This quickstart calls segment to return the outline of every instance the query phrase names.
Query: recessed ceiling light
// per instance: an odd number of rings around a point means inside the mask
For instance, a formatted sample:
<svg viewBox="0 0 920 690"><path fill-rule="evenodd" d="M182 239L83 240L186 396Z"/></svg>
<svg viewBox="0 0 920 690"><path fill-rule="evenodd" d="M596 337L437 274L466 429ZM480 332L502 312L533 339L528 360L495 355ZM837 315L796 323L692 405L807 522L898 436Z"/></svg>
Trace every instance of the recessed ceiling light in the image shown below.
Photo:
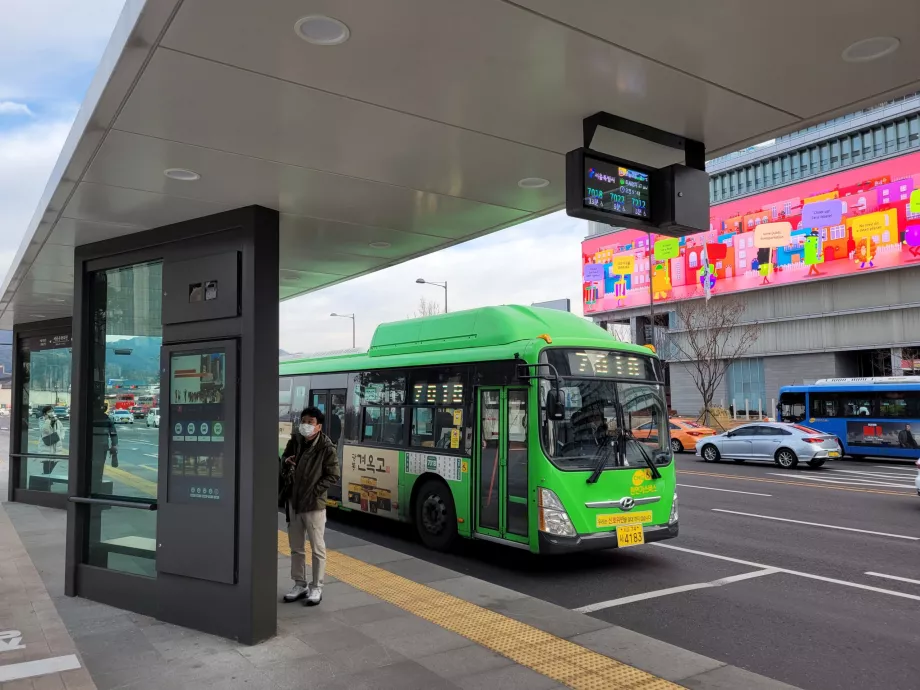
<svg viewBox="0 0 920 690"><path fill-rule="evenodd" d="M295 31L299 37L311 44L325 46L342 44L350 38L350 29L342 21L323 15L310 15L299 19L295 24Z"/></svg>
<svg viewBox="0 0 920 690"><path fill-rule="evenodd" d="M392 245L388 242L382 241L378 241L369 243L369 247L377 249L383 249L388 248Z"/></svg>
<svg viewBox="0 0 920 690"><path fill-rule="evenodd" d="M518 181L518 187L525 189L535 189L547 187L550 183L547 179L536 177L527 177Z"/></svg>
<svg viewBox="0 0 920 690"><path fill-rule="evenodd" d="M900 45L900 39L888 36L874 37L858 41L847 47L842 54L842 58L845 62L854 63L859 63L872 61L888 55L897 50Z"/></svg>
<svg viewBox="0 0 920 690"><path fill-rule="evenodd" d="M196 172L190 170L177 168L173 168L164 170L164 175L172 179L183 181L195 181L199 180L201 176Z"/></svg>

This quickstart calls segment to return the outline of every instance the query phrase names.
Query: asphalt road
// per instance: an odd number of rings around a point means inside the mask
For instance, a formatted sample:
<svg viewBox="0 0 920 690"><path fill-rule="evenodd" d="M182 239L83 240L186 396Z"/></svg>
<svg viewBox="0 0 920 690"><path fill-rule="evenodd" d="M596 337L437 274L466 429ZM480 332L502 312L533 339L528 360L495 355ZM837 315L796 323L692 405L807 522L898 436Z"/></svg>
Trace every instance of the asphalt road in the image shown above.
<svg viewBox="0 0 920 690"><path fill-rule="evenodd" d="M723 661L810 690L916 689L920 684L916 650L920 649L920 500L913 485L916 469L905 463L836 461L818 470L806 468L785 472L772 465L721 463L710 466L687 454L678 458L681 537L658 545L553 558L537 557L484 542L462 542L454 554L436 554L420 546L409 528L359 514L330 513L333 528L572 609L587 608L590 615Z"/></svg>
<svg viewBox="0 0 920 690"><path fill-rule="evenodd" d="M451 568L605 620L676 645L809 690L915 689L920 686L916 655L920 645L920 500L913 485L916 469L908 463L834 461L817 470L806 467L784 472L771 464L704 463L685 454L677 459L680 506L681 537L661 544L552 558L538 557L487 542L464 541L450 554L431 553L417 542L411 527L360 514L330 511L330 527ZM118 492L141 496L156 485L157 432L141 423L119 426L119 471L109 472Z"/></svg>

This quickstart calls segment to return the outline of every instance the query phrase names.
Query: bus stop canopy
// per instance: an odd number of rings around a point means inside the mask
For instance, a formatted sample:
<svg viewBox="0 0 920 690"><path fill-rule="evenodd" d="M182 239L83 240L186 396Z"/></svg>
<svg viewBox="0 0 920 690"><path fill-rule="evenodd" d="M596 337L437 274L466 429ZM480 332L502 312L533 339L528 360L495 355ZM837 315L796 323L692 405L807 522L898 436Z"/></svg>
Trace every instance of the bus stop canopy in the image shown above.
<svg viewBox="0 0 920 690"><path fill-rule="evenodd" d="M292 0L128 0L4 285L0 299L0 328L72 314L74 247L255 203L281 213L280 299L290 298L557 210L564 205L564 153L582 145L582 119L601 110L706 143L708 158L919 89L920 5L899 0L834 0L750 2L627 2L623 0ZM595 138L594 147L650 166L677 162L675 151L606 131Z"/></svg>

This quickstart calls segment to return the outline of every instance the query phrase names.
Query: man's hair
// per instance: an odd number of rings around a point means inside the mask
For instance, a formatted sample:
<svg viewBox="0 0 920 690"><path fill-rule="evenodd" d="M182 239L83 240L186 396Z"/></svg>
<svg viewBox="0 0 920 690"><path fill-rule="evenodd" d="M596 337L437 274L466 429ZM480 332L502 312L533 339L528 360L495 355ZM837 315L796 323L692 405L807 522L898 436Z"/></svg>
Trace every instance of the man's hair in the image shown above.
<svg viewBox="0 0 920 690"><path fill-rule="evenodd" d="M54 409L52 405L44 405L42 409L42 415L46 414Z"/></svg>
<svg viewBox="0 0 920 690"><path fill-rule="evenodd" d="M318 424L324 424L325 418L324 414L321 410L314 406L311 406L304 409L301 414L299 419L303 420L304 417L308 416L316 419Z"/></svg>

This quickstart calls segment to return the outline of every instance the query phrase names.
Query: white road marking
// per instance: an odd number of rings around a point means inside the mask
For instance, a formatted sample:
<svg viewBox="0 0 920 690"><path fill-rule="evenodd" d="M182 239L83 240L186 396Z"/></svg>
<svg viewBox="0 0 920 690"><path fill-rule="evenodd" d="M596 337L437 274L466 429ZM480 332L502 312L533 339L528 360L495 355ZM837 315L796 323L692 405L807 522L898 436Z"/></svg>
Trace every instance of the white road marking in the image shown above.
<svg viewBox="0 0 920 690"><path fill-rule="evenodd" d="M825 524L764 515L721 509L711 509L711 511L744 516L776 521L826 528L859 533L876 535L915 541L920 541L920 537L907 536L881 532Z"/></svg>
<svg viewBox="0 0 920 690"><path fill-rule="evenodd" d="M145 452L144 456L147 457L149 457L157 459L159 458L159 455L157 454L146 454Z"/></svg>
<svg viewBox="0 0 920 690"><path fill-rule="evenodd" d="M867 575L879 577L908 583L913 584L920 585L920 580L913 579L902 577L869 571L865 573Z"/></svg>
<svg viewBox="0 0 920 690"><path fill-rule="evenodd" d="M690 584L643 593L588 605L573 610L581 613L589 613L604 609L677 593L721 586L727 584L781 572L775 568L768 568L760 570L722 578L709 582Z"/></svg>
<svg viewBox="0 0 920 690"><path fill-rule="evenodd" d="M848 475L856 475L859 477L865 477L871 480L880 480L884 481L891 480L902 480L906 478L903 474L893 473L873 472L849 470L837 469L830 469L829 472L842 473Z"/></svg>
<svg viewBox="0 0 920 690"><path fill-rule="evenodd" d="M888 469L892 471L907 472L914 473L912 472L918 471L912 467L904 466L873 466L876 468L881 468ZM918 453L918 458L920 458L920 453Z"/></svg>
<svg viewBox="0 0 920 690"><path fill-rule="evenodd" d="M81 667L76 655L69 655L0 666L0 682L5 682L77 669Z"/></svg>
<svg viewBox="0 0 920 690"><path fill-rule="evenodd" d="M159 472L158 468L147 465L139 465L139 467L155 472Z"/></svg>
<svg viewBox="0 0 920 690"><path fill-rule="evenodd" d="M912 600L920 601L920 595L914 595L843 580L782 568L776 568L779 573L792 575L864 590ZM775 567L766 565L706 552L672 545L654 541L651 546L679 551L716 559L757 567L763 569L771 569Z"/></svg>
<svg viewBox="0 0 920 690"><path fill-rule="evenodd" d="M904 488L914 488L910 485L874 480L868 480L845 477L841 477L833 479L822 477L803 475L797 475L794 479L830 484L852 486L879 487ZM776 476L789 478L789 473L767 473Z"/></svg>
<svg viewBox="0 0 920 690"><path fill-rule="evenodd" d="M683 487L717 491L750 495L766 497L773 497L769 494L732 490L712 487L707 487L695 485L690 485L678 483L677 486Z"/></svg>

